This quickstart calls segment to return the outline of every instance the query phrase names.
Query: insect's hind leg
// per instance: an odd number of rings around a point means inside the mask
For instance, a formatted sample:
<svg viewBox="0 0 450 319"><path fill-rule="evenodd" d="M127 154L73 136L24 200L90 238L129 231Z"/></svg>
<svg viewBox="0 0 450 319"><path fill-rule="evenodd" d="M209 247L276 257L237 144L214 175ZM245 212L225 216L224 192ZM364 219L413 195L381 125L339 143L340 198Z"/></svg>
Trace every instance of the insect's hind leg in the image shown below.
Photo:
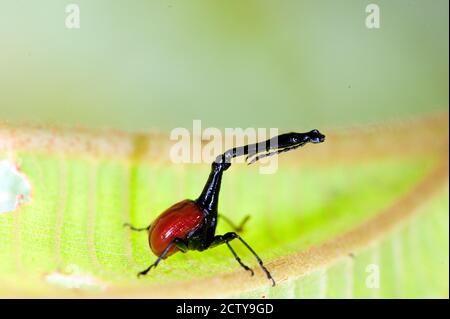
<svg viewBox="0 0 450 319"><path fill-rule="evenodd" d="M175 238L170 242L164 250L158 257L154 263L144 270L138 273L137 276L139 277L142 275L146 275L152 268L156 268L162 259L164 259L172 247L175 246L183 252L187 251L187 246L185 242L181 239L179 238Z"/></svg>
<svg viewBox="0 0 450 319"><path fill-rule="evenodd" d="M123 227L128 227L131 229L129 230L136 231L146 231L144 230L148 231L150 229L151 225L151 224L146 227L142 228L138 228L133 226L129 223L125 223L124 222Z"/></svg>

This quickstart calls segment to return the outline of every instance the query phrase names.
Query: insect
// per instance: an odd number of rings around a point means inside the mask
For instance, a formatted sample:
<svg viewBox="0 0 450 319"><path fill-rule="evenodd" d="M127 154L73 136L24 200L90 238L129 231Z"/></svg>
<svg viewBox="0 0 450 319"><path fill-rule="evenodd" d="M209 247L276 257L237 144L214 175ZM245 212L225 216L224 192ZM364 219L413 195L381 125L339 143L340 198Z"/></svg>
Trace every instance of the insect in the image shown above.
<svg viewBox="0 0 450 319"><path fill-rule="evenodd" d="M218 202L223 172L231 166L231 159L240 156L245 156L248 164L254 163L262 158L293 150L308 143L322 143L326 138L317 129L304 133L289 133L280 135L265 141L231 149L218 156L212 164L210 174L201 194L196 200L187 199L179 202L170 207L157 217L155 221L145 228L137 228L127 223L123 225L135 231L148 231L148 239L150 248L157 257L156 261L144 270L138 273L138 277L146 274L160 263L160 261L179 251L184 252L191 250L203 251L223 244L227 245L237 262L247 271L254 275L253 270L243 263L230 244L235 239L239 240L254 256L268 279L275 285L275 281L257 254L251 247L238 233L242 228L248 219L248 215L238 227L224 216L218 214ZM215 235L219 215L235 230L221 235Z"/></svg>

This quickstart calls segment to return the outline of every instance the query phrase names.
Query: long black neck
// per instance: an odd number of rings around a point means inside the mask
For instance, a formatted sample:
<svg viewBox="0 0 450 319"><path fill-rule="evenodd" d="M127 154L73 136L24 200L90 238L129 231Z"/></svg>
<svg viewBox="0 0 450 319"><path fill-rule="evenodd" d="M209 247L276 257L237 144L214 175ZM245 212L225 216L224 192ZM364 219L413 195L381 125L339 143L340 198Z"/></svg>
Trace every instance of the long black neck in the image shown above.
<svg viewBox="0 0 450 319"><path fill-rule="evenodd" d="M216 159L212 164L211 170L208 179L200 196L196 201L205 213L209 215L217 215L218 202L222 177L224 171L228 169L231 165L231 159L240 156L246 156L249 164L253 163L266 156L270 156L291 150L302 146L309 142L316 143L322 143L326 137L316 130L305 133L296 133L294 132L280 135L263 142L252 144L231 149L220 155Z"/></svg>
<svg viewBox="0 0 450 319"><path fill-rule="evenodd" d="M202 208L205 213L214 215L217 214L218 202L221 184L223 172L230 166L230 164L220 163L213 162L210 174L201 194L197 200L197 204Z"/></svg>

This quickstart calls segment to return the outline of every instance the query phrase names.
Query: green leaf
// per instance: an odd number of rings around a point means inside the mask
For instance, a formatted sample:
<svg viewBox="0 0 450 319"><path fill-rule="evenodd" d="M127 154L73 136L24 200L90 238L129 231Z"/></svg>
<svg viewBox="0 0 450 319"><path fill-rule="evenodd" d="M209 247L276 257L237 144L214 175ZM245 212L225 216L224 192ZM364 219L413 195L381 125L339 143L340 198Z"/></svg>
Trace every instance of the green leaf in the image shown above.
<svg viewBox="0 0 450 319"><path fill-rule="evenodd" d="M446 164L448 149L448 121L434 118L393 127L332 132L324 145L312 146L280 157L278 171L272 175L260 175L256 166L235 165L225 174L219 206L221 213L238 222L248 214L252 215L243 236L259 254L279 284L273 289L249 253L236 242L231 243L244 261L256 270L253 278L241 269L225 246L202 252L179 253L165 260L144 278L138 280L135 275L155 260L149 249L145 233L133 233L122 226L125 221L143 227L148 225L158 214L176 201L198 197L208 174L209 165L176 165L169 162L166 155L170 145L165 135L81 131L44 128L0 127L0 159L12 159L31 183L32 200L13 212L0 214L0 296L190 297L264 297L279 298L330 297L448 297L448 168ZM218 233L228 231L227 225L218 224Z"/></svg>

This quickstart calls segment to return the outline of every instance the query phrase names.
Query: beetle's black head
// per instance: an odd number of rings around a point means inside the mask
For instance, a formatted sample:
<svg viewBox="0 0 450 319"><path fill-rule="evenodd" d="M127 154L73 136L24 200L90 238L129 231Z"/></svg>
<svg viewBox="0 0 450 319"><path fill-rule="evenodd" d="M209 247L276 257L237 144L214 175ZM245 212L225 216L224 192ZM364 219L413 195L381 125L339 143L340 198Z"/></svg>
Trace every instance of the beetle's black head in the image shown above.
<svg viewBox="0 0 450 319"><path fill-rule="evenodd" d="M321 143L325 141L325 135L321 134L317 129L314 129L307 133L308 134L308 138L311 143Z"/></svg>

